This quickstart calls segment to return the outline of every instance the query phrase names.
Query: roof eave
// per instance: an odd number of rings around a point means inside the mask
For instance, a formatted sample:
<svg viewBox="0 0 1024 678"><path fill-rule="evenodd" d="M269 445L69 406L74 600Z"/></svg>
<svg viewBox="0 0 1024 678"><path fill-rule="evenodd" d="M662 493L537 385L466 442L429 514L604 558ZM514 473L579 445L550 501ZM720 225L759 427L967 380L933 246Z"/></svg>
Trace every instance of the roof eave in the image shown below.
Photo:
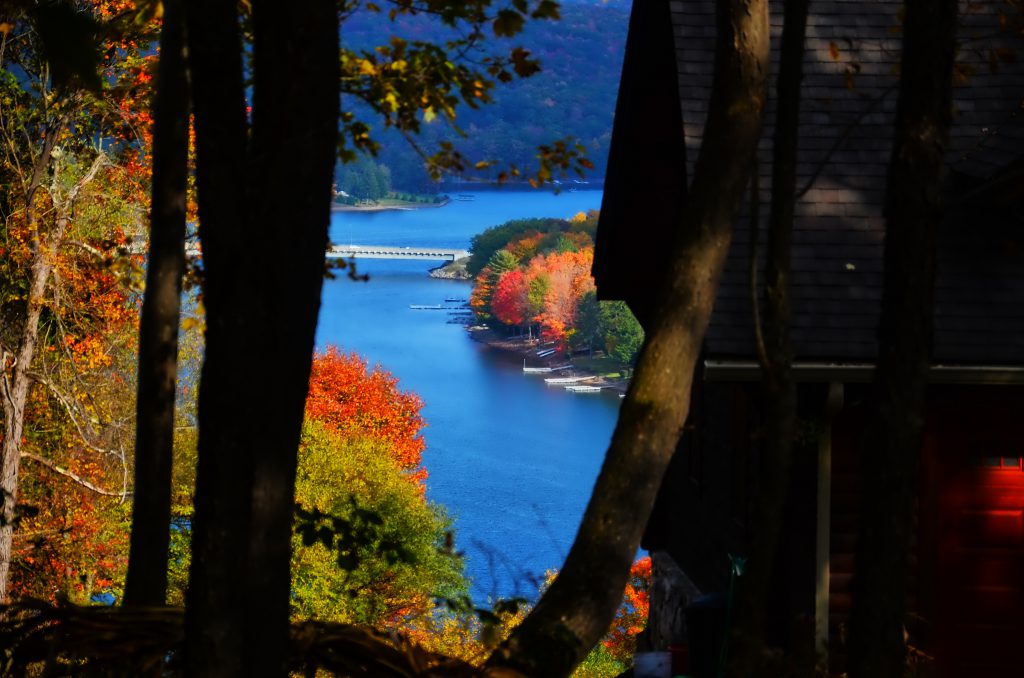
<svg viewBox="0 0 1024 678"><path fill-rule="evenodd" d="M1004 365L972 365L932 365L929 374L929 384L1024 385L1024 367ZM849 363L795 362L792 367L793 379L799 383L870 383L873 379L875 367L873 363ZM754 361L709 359L704 361L704 381L723 382L743 382L756 381L761 378L761 367Z"/></svg>

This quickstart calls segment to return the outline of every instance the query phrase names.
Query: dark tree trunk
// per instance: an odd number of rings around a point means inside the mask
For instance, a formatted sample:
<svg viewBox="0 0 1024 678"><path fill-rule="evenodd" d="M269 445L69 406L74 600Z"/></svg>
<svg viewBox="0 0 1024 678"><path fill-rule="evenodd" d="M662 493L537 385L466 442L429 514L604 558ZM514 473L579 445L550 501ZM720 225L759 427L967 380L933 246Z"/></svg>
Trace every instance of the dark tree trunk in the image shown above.
<svg viewBox="0 0 1024 678"><path fill-rule="evenodd" d="M951 97L957 0L908 0L903 28L904 40L894 146L888 173L883 297L879 334L879 355L875 381L875 410L864 440L865 486L862 529L858 551L851 622L851 675L857 678L903 676L905 655L904 625L908 562L912 541L914 503L932 335L935 227L941 218L940 193L951 115Z"/></svg>
<svg viewBox="0 0 1024 678"><path fill-rule="evenodd" d="M264 372L266 356L241 355L252 337L244 337L238 306L248 297L251 281L259 278L263 262L245 260L245 240L258 236L247 232L245 194L247 126L242 67L242 44L235 3L187 0L185 4L186 32L196 135L196 170L199 225L204 264L204 302L207 312L206 344L198 401L199 432L197 480L189 588L186 597L186 669L189 676L243 676L242 661L247 649L244 639L249 504L251 483L250 448L243 429L273 423L253 416L251 400L261 395L252 375Z"/></svg>
<svg viewBox="0 0 1024 678"><path fill-rule="evenodd" d="M741 578L736 605L730 673L737 676L751 676L762 670L765 632L765 618L783 523L790 478L797 403L797 396L791 373L793 352L790 331L791 240L796 198L796 178L800 103L808 0L787 0L784 5L784 17L777 91L778 97L773 148L770 214L765 274L763 332L758 333L762 363L761 387L764 419L758 490L754 512L756 528L744 574ZM753 210L760 209L755 198Z"/></svg>
<svg viewBox="0 0 1024 678"><path fill-rule="evenodd" d="M252 511L249 535L248 561L256 565L248 571L247 676L284 675L289 615L291 539L297 454L313 352L328 235L339 113L339 29L336 4L326 0L308 0L281 12L279 3L257 0L253 4L254 109L249 195L252 260L261 262L256 289L249 289L247 326L234 343L248 342L244 356L254 369L251 398L258 409L257 418L246 422L253 476ZM254 427L252 421L266 422L266 426Z"/></svg>
<svg viewBox="0 0 1024 678"><path fill-rule="evenodd" d="M206 274L207 342L199 400L200 433L193 560L187 609L189 670L194 676L280 676L286 673L290 552L295 467L323 277L339 110L338 20L336 4L322 0L301 3L284 12L276 4L258 0L252 4L253 106L252 131L247 147L237 19L232 5L189 3L188 30L196 118L201 236Z"/></svg>
<svg viewBox="0 0 1024 678"><path fill-rule="evenodd" d="M489 659L488 665L514 668L530 676L568 676L605 631L620 602L625 582L664 472L675 449L688 411L693 374L731 238L732 223L748 178L761 127L768 62L767 0L730 0L718 4L715 70L707 127L695 169L690 198L678 230L667 275L658 293L644 346L609 449L573 546L557 579L513 635Z"/></svg>
<svg viewBox="0 0 1024 678"><path fill-rule="evenodd" d="M171 510L171 489L180 297L184 264L189 108L181 0L165 0L154 112L152 198L150 236L145 295L141 313L139 346L134 498L129 564L125 586L124 605L164 605L166 597Z"/></svg>

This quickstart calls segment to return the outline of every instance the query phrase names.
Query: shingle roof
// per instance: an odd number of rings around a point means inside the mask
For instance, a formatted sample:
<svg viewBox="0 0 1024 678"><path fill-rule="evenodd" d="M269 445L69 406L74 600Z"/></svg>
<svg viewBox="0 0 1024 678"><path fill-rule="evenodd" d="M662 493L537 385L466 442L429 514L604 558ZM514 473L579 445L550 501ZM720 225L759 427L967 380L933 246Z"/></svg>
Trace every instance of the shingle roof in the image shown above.
<svg viewBox="0 0 1024 678"><path fill-rule="evenodd" d="M808 23L801 118L798 184L808 189L798 202L793 241L793 335L797 360L874 360L881 288L884 223L882 209L896 103L901 42L899 1L814 0ZM951 364L1024 364L1024 239L1020 212L987 209L976 200L949 212L960 215L941 227L937 264L935 362ZM1024 54L995 51L1007 34L1000 32L997 4L964 3L955 93L955 120L947 157L961 185L978 186L1024 156ZM671 1L689 173L700 145L711 81L714 37L713 1ZM753 354L747 258L750 239L749 227L739 223L706 341L710 357L750 358ZM774 108L770 104L760 150L762 224L767 224ZM772 27L775 49L781 32L781 3L772 3ZM1013 193L1018 207L1024 194L1019 180ZM774 100L774 74L769 98Z"/></svg>

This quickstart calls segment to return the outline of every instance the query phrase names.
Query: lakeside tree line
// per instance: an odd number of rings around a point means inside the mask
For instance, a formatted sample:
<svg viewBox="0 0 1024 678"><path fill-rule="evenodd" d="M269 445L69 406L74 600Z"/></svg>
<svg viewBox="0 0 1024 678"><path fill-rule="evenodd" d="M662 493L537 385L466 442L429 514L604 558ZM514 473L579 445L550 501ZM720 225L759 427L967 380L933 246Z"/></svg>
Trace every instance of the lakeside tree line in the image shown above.
<svg viewBox="0 0 1024 678"><path fill-rule="evenodd" d="M475 276L470 302L478 320L497 330L550 342L566 353L602 351L624 365L632 365L643 342L643 331L626 304L620 301L598 301L590 272L593 261L593 239L597 224L598 212L579 213L570 219L533 219L515 220L486 230L472 239L467 271Z"/></svg>

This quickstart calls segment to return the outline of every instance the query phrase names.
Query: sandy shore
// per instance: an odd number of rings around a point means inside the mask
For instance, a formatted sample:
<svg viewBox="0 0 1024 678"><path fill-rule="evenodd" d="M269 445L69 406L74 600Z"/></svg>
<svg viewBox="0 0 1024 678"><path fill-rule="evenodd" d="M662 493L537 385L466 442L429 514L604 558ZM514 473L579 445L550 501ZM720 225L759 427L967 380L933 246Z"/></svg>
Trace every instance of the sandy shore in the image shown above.
<svg viewBox="0 0 1024 678"><path fill-rule="evenodd" d="M536 354L540 347L540 343L537 339L515 338L509 338L501 337L491 330L480 326L474 326L466 328L471 338L496 349L520 356L526 360L526 365L532 367L559 366L572 362L560 353L544 358L538 358ZM590 371L573 367L573 369L560 371L549 376L570 377L593 377L585 384L600 386L605 390L610 390L625 393L629 383L627 379L608 379Z"/></svg>

